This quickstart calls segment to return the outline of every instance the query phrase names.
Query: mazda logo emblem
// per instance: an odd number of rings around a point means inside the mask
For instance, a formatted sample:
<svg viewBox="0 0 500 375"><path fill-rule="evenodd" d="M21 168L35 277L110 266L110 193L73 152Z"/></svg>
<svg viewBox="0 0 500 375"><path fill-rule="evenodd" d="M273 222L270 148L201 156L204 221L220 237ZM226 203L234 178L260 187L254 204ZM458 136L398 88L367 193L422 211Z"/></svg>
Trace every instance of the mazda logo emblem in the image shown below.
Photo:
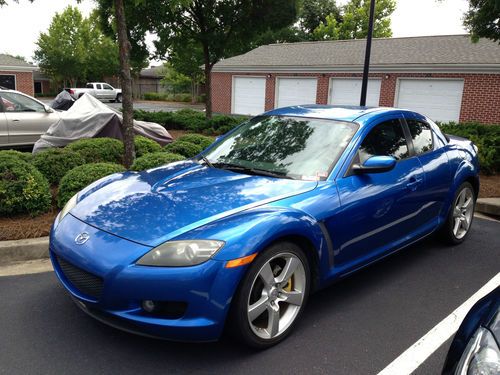
<svg viewBox="0 0 500 375"><path fill-rule="evenodd" d="M87 232L83 232L79 234L78 235L75 239L75 243L79 245L81 245L87 242L90 237L90 236Z"/></svg>

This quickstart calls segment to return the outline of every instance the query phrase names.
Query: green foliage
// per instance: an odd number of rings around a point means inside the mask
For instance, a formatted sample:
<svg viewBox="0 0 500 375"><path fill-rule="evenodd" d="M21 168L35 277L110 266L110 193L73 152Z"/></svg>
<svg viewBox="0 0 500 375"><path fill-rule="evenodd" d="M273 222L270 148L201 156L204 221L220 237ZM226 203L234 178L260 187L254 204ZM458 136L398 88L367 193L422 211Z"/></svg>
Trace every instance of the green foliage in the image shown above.
<svg viewBox="0 0 500 375"><path fill-rule="evenodd" d="M150 153L136 159L131 168L131 169L136 171L140 171L157 167L170 163L177 161L183 160L186 158L182 155L168 152L157 152L153 153Z"/></svg>
<svg viewBox="0 0 500 375"><path fill-rule="evenodd" d="M301 28L306 32L310 34L322 23L326 24L328 16L333 16L339 23L341 19L340 14L340 10L334 0L304 0L302 6L300 13L301 24Z"/></svg>
<svg viewBox="0 0 500 375"><path fill-rule="evenodd" d="M1 151L0 152L0 157L6 155L8 155L16 157L26 162L30 162L32 159L32 154L27 152L22 152L15 150L3 150Z"/></svg>
<svg viewBox="0 0 500 375"><path fill-rule="evenodd" d="M101 178L111 174L125 171L125 169L122 165L107 163L92 163L90 164L85 164L72 169L63 177L59 185L58 200L58 205L61 209L72 196L93 182L98 180Z"/></svg>
<svg viewBox="0 0 500 375"><path fill-rule="evenodd" d="M45 178L35 167L12 154L1 153L0 156L0 216L27 213L33 216L45 212L50 208L51 202L51 196L48 182Z"/></svg>
<svg viewBox="0 0 500 375"><path fill-rule="evenodd" d="M121 164L123 160L124 146L122 142L116 139L110 138L91 138L87 139L82 139L69 144L66 148L67 149L77 152L82 155L86 163L96 163L105 162Z"/></svg>
<svg viewBox="0 0 500 375"><path fill-rule="evenodd" d="M51 148L38 153L33 156L32 164L42 173L51 184L57 184L68 171L76 167L85 163L85 161L81 154L67 149L55 148Z"/></svg>
<svg viewBox="0 0 500 375"><path fill-rule="evenodd" d="M169 153L178 154L182 155L187 158L193 157L198 154L204 149L199 145L183 141L175 141L163 147L163 151Z"/></svg>
<svg viewBox="0 0 500 375"><path fill-rule="evenodd" d="M463 22L465 26L472 36L473 41L476 41L480 38L486 38L491 39L500 43L500 0L469 0L469 8L465 15Z"/></svg>
<svg viewBox="0 0 500 375"><path fill-rule="evenodd" d="M140 157L146 154L151 153L158 152L161 150L161 146L156 142L155 141L150 139L143 136L135 136L134 140L135 146L136 157Z"/></svg>
<svg viewBox="0 0 500 375"><path fill-rule="evenodd" d="M186 134L176 139L176 142L187 142L195 144L201 146L203 150L204 149L211 145L214 141L213 137L204 136L199 134Z"/></svg>
<svg viewBox="0 0 500 375"><path fill-rule="evenodd" d="M191 102L192 97L191 94L187 93L174 94L162 93L158 93L152 92L150 93L146 93L143 95L145 100L167 101L178 102ZM198 96L197 101L203 101L203 98L199 97Z"/></svg>
<svg viewBox="0 0 500 375"><path fill-rule="evenodd" d="M47 32L39 35L35 52L35 57L44 73L56 81L60 82L68 80L73 84L77 81L100 80L105 76L115 75L119 71L118 48L116 43L108 37L104 36L98 24L97 14L93 13L89 18L84 18L77 8L69 6L61 13L56 13Z"/></svg>
<svg viewBox="0 0 500 375"><path fill-rule="evenodd" d="M370 0L351 0L342 8L341 17L335 14L330 15L326 17L324 23L323 20L313 32L313 40L334 40L357 39L366 38L368 33L368 25L370 5ZM373 38L391 37L392 33L390 25L390 17L394 11L396 6L395 0L377 0L375 8Z"/></svg>
<svg viewBox="0 0 500 375"><path fill-rule="evenodd" d="M134 119L146 121L155 122L163 126L168 130L183 130L210 135L218 135L226 133L247 119L249 117L243 116L237 116L217 115L208 120L205 117L202 112L196 111L189 109L183 109L176 112L163 112L165 111L152 112L136 110L134 114Z"/></svg>
<svg viewBox="0 0 500 375"><path fill-rule="evenodd" d="M180 93L178 92L184 93L189 91L191 86L191 78L188 76L179 72L175 69L168 63L164 65L166 73L164 77L160 82L167 87L167 91L174 93Z"/></svg>
<svg viewBox="0 0 500 375"><path fill-rule="evenodd" d="M439 124L442 131L447 134L454 135L466 138L474 142L479 150L478 152L481 170L483 173L492 174L500 172L500 125L485 125L478 123L471 122L469 123L455 123L451 122L446 124Z"/></svg>

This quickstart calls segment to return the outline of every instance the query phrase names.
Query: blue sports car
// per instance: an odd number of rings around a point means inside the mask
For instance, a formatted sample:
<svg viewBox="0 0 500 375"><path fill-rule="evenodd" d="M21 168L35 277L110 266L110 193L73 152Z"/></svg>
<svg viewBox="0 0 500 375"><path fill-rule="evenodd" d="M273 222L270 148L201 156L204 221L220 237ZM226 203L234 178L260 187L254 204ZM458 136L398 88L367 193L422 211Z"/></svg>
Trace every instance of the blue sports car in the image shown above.
<svg viewBox="0 0 500 375"><path fill-rule="evenodd" d="M144 171L115 174L95 182L72 197L56 219L50 235L50 254L57 276L79 307L95 318L120 329L145 335L183 341L210 341L218 339L225 328L251 346L264 348L278 343L290 333L303 312L310 293L419 240L436 231L450 244L458 244L466 238L472 222L475 202L479 189L477 149L469 140L444 135L432 121L418 113L392 108L339 107L312 105L277 109L248 120L218 140L195 158Z"/></svg>

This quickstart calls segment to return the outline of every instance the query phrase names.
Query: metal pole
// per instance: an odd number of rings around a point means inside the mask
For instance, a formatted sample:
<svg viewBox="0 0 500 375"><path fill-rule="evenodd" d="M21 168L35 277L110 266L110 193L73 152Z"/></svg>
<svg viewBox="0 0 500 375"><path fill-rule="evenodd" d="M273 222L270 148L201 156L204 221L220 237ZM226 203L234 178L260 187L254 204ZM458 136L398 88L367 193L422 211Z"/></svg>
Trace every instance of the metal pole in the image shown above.
<svg viewBox="0 0 500 375"><path fill-rule="evenodd" d="M368 80L369 68L370 62L371 46L373 30L374 15L375 7L375 0L370 0L370 11L369 18L368 33L366 42L366 46L364 66L362 84L360 102L360 106L366 106L366 100Z"/></svg>

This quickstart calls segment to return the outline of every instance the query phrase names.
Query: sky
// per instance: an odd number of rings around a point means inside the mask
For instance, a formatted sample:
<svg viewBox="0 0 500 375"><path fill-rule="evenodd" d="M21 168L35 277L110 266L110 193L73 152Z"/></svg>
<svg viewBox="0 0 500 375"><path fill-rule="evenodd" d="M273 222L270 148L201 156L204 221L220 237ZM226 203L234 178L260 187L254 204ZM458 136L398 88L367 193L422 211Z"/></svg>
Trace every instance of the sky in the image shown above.
<svg viewBox="0 0 500 375"><path fill-rule="evenodd" d="M7 0L9 5L0 8L0 53L25 56L31 62L36 47L35 43L40 33L46 31L52 19L56 12L62 12L66 6L70 5L78 7L84 16L88 16L94 6L93 0L83 0L79 4L74 0L65 1L59 0L35 0L32 4L27 0L21 0L17 3L11 0ZM463 14L467 9L468 0L397 0L397 7L391 18L391 25L394 37L399 37L433 35L463 34L466 32L462 25ZM339 0L337 4L343 4L348 0Z"/></svg>

